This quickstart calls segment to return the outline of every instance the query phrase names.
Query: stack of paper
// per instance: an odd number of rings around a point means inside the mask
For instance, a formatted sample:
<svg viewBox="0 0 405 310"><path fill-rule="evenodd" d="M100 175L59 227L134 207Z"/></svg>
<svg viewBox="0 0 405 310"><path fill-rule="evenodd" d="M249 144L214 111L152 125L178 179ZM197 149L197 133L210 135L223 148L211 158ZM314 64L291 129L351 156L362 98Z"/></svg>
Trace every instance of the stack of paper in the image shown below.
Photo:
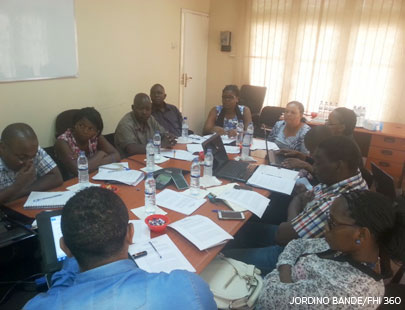
<svg viewBox="0 0 405 310"><path fill-rule="evenodd" d="M64 206L69 199L75 195L74 191L49 192L42 192L32 191L24 205L24 208L40 209L43 208L60 208Z"/></svg>
<svg viewBox="0 0 405 310"><path fill-rule="evenodd" d="M265 140L261 139L257 139L255 138L254 137L253 142L250 148L251 150L255 150L260 149L264 150L266 149L266 145ZM275 143L268 141L267 140L268 149L271 150L279 150L279 148Z"/></svg>
<svg viewBox="0 0 405 310"><path fill-rule="evenodd" d="M156 195L156 204L165 208L181 213L188 215L192 214L196 210L207 201L204 199L197 199L169 189L166 189Z"/></svg>
<svg viewBox="0 0 405 310"><path fill-rule="evenodd" d="M211 193L218 197L219 196L224 192L231 189L236 185L239 185L236 183L228 183L228 184L220 186L213 187L209 188L210 193ZM230 201L224 200L224 203L232 209L232 210L237 211L246 211L247 209L241 206L237 203L232 202Z"/></svg>
<svg viewBox="0 0 405 310"><path fill-rule="evenodd" d="M200 215L194 215L182 219L171 224L168 225L176 230L196 246L200 250L204 250L214 246L219 245L233 238L231 235L224 230L218 225L208 218L204 216Z"/></svg>
<svg viewBox="0 0 405 310"><path fill-rule="evenodd" d="M135 170L121 170L99 169L99 171L94 177L93 175L93 180L109 180L116 181L129 185L135 186L144 179L144 175L142 172Z"/></svg>
<svg viewBox="0 0 405 310"><path fill-rule="evenodd" d="M191 153L184 150L165 150L161 152L161 156L182 160L188 161L192 161L196 156Z"/></svg>
<svg viewBox="0 0 405 310"><path fill-rule="evenodd" d="M99 165L99 169L114 170L129 170L128 162L121 162L117 163L113 163L100 166Z"/></svg>
<svg viewBox="0 0 405 310"><path fill-rule="evenodd" d="M247 182L247 184L265 189L282 193L290 195L295 185L299 172L292 170L265 165L260 165L249 179Z"/></svg>
<svg viewBox="0 0 405 310"><path fill-rule="evenodd" d="M196 271L193 267L176 246L166 233L158 237L154 238L147 242L139 243L130 245L128 250L131 255L145 251L147 251L147 255L139 258L135 260L139 268L151 273L155 273L164 272L168 273L174 270L186 270L192 272Z"/></svg>
<svg viewBox="0 0 405 310"><path fill-rule="evenodd" d="M271 200L254 191L250 190L236 189L233 188L223 192L216 197L227 201L235 203L245 208L253 213L261 218L269 203Z"/></svg>

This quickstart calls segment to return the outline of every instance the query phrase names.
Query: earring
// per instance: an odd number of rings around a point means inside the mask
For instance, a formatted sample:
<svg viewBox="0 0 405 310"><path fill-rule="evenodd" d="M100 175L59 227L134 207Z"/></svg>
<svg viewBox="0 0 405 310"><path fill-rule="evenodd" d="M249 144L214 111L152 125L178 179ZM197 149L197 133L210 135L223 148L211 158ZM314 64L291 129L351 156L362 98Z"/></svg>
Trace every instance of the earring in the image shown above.
<svg viewBox="0 0 405 310"><path fill-rule="evenodd" d="M361 242L358 238L355 242L358 246Z"/></svg>

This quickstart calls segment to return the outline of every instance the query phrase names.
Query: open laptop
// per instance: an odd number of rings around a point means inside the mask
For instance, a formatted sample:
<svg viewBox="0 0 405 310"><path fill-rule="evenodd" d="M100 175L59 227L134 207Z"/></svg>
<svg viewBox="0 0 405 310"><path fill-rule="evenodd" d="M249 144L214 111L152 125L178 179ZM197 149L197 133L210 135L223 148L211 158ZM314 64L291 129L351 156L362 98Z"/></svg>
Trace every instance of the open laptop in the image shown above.
<svg viewBox="0 0 405 310"><path fill-rule="evenodd" d="M50 274L61 269L63 262L67 257L65 253L62 250L59 245L59 241L62 235L60 223L61 221L61 210L56 210L54 211L46 211L39 213L36 217L42 257L42 269L45 274Z"/></svg>
<svg viewBox="0 0 405 310"><path fill-rule="evenodd" d="M396 192L395 183L393 177L387 173L379 167L374 163L372 161L371 165L372 173L374 178L375 186L377 192L382 194L394 201L396 200Z"/></svg>
<svg viewBox="0 0 405 310"><path fill-rule="evenodd" d="M230 160L229 159L224 147L220 134L215 134L204 142L202 144L205 154L208 148L212 149L214 159L213 168L213 174L218 177L246 183L256 169L258 165L253 165L245 162Z"/></svg>
<svg viewBox="0 0 405 310"><path fill-rule="evenodd" d="M282 166L282 162L286 159L286 157L280 154L276 151L268 148L267 138L268 136L268 132L272 130L265 127L263 127L264 133L264 138L266 142L265 144L266 148L266 156L269 165L280 167Z"/></svg>

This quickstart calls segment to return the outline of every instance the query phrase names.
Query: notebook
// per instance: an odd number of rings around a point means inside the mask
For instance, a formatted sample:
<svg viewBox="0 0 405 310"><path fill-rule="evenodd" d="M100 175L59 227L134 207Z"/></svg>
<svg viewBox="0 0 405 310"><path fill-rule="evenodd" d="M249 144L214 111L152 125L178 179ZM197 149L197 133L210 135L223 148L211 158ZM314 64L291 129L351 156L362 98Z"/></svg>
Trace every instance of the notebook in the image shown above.
<svg viewBox="0 0 405 310"><path fill-rule="evenodd" d="M210 149L211 147L214 158L213 169L213 174L218 177L237 181L245 183L251 176L254 172L258 165L254 165L244 162L229 160L226 152L220 134L216 134L202 143L202 145L205 153L209 147Z"/></svg>
<svg viewBox="0 0 405 310"><path fill-rule="evenodd" d="M27 200L24 205L24 209L31 209L54 208L62 208L66 203L69 199L75 195L74 191L47 192L40 192L34 191L30 193L30 194Z"/></svg>

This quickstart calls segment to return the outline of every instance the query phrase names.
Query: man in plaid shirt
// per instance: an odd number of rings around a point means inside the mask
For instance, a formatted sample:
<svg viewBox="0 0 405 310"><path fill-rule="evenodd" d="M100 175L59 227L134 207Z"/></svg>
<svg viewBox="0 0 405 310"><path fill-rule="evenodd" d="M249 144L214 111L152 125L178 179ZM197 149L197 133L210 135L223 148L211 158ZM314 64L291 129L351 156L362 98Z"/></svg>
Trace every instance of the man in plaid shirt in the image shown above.
<svg viewBox="0 0 405 310"><path fill-rule="evenodd" d="M363 190L367 189L367 185L360 173L358 159L361 155L357 146L354 142L344 136L334 136L322 142L318 147L313 155L314 163L313 167L314 173L320 182L313 190L302 193L294 197L288 208L287 222L283 222L279 226L260 223L249 223L241 231L239 242L238 246L249 248L226 250L225 254L233 258L255 265L265 273L269 272L274 269L279 255L287 243L294 239L323 237L324 229L327 219L330 205L341 193L357 189Z"/></svg>
<svg viewBox="0 0 405 310"><path fill-rule="evenodd" d="M40 191L44 191L63 184L63 180L59 170L54 162L51 158L38 144L38 140L34 131L29 125L22 123L16 123L8 126L4 129L1 135L0 148L0 203L6 201L12 200L28 194L33 190Z"/></svg>

